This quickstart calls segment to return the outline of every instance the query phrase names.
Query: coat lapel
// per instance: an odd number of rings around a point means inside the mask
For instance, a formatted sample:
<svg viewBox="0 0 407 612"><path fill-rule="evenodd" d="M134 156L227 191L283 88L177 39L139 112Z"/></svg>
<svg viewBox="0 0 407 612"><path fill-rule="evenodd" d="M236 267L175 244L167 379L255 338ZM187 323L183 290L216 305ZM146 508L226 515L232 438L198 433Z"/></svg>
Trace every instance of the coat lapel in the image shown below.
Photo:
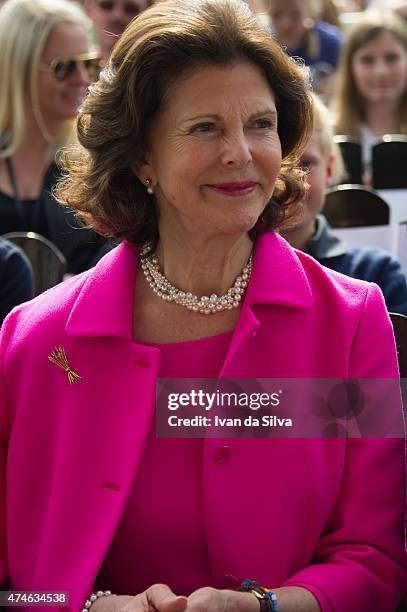
<svg viewBox="0 0 407 612"><path fill-rule="evenodd" d="M53 483L45 520L47 525L41 544L32 588L50 590L68 590L74 584L83 587L71 594L70 609L75 610L81 609L118 525L134 480L154 413L155 403L155 383L160 367L159 351L132 342L132 315L134 283L136 266L135 251L129 246L124 244L106 256L105 260L90 273L69 315L64 334L55 339L56 344L64 346L70 366L82 377L77 385L70 385L65 372L50 362L48 368L49 385L55 387L49 395L53 398L59 397L61 401L47 408L57 424L54 434L58 439L54 442L53 467ZM84 585L84 576L89 577Z"/></svg>
<svg viewBox="0 0 407 612"><path fill-rule="evenodd" d="M282 307L299 310L309 308L313 302L313 296L306 276L299 260L292 248L278 235L271 232L261 237L256 243L254 265L246 296L244 300L240 317L237 325L219 378L233 378L233 363L238 357L238 351L250 338L254 338L258 332L262 331L261 327L262 321L261 310L262 306L271 307Z"/></svg>

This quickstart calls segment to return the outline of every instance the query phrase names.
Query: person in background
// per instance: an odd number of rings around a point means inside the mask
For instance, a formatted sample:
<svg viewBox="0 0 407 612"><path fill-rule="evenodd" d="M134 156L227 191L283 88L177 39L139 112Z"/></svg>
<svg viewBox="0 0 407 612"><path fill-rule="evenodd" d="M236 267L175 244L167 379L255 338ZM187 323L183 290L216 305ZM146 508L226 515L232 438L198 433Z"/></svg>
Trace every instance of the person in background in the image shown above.
<svg viewBox="0 0 407 612"><path fill-rule="evenodd" d="M307 66L311 69L313 89L321 95L329 96L332 90L334 81L334 75L338 63L343 41L343 34L339 28L319 20L322 9L321 0L269 0L269 13L272 29L278 41L283 45L290 56L302 58Z"/></svg>
<svg viewBox="0 0 407 612"><path fill-rule="evenodd" d="M31 266L23 251L8 241L0 237L0 327L6 315L16 306L32 298L33 296L33 287Z"/></svg>
<svg viewBox="0 0 407 612"><path fill-rule="evenodd" d="M407 281L405 272L398 259L385 250L375 247L347 247L341 239L337 237L322 214L326 188L341 178L343 167L339 147L333 142L332 120L329 112L320 100L314 95L314 123L312 136L301 156L300 164L308 173L309 189L304 200L300 220L295 226L283 231L282 235L296 248L306 252L324 266L352 277L376 283L382 289L388 311L407 315Z"/></svg>
<svg viewBox="0 0 407 612"><path fill-rule="evenodd" d="M79 273L93 264L105 250L105 241L89 230L81 229L72 212L61 208L52 196L52 190L61 172L55 163L57 151L66 144L74 141L74 119L87 91L88 85L98 76L100 58L89 51L87 32L90 22L79 6L66 0L8 0L0 10L0 79L1 85L0 108L0 234L18 231L33 231L51 240L66 256L68 273Z"/></svg>
<svg viewBox="0 0 407 612"><path fill-rule="evenodd" d="M332 0L320 0L320 8L319 19L325 23L333 25L341 30L340 14L339 9L336 3Z"/></svg>
<svg viewBox="0 0 407 612"><path fill-rule="evenodd" d="M111 51L118 39L132 19L136 17L140 14L152 3L151 0L84 0L84 7L87 14L93 22L103 63L106 62Z"/></svg>
<svg viewBox="0 0 407 612"><path fill-rule="evenodd" d="M334 129L337 134L348 135L361 142L365 175L364 182L369 185L371 181L371 147L385 134L407 134L407 27L400 17L389 11L372 11L367 12L359 23L354 26L350 32L342 54L338 75L336 91L332 99L332 108L334 116Z"/></svg>

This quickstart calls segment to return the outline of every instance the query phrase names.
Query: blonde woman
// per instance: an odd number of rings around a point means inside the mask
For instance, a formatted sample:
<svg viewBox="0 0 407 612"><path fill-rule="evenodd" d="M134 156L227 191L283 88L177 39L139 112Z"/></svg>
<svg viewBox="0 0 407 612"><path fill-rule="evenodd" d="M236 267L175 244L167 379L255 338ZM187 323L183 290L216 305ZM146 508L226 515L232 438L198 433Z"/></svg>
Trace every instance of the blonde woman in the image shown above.
<svg viewBox="0 0 407 612"><path fill-rule="evenodd" d="M365 181L369 181L371 157L371 147L385 134L407 134L407 30L403 20L393 13L370 11L351 31L344 50L338 76L337 91L333 101L336 133L351 136L361 141L365 171Z"/></svg>
<svg viewBox="0 0 407 612"><path fill-rule="evenodd" d="M0 101L0 234L16 231L34 231L46 237L59 247L68 260L68 272L77 273L90 265L101 243L86 230L74 231L72 227L77 225L72 213L61 210L50 193L59 173L54 162L57 148L73 138L73 120L91 82L98 74L98 56L89 53L87 34L88 20L80 8L68 0L8 0L0 10L0 79L2 90Z"/></svg>

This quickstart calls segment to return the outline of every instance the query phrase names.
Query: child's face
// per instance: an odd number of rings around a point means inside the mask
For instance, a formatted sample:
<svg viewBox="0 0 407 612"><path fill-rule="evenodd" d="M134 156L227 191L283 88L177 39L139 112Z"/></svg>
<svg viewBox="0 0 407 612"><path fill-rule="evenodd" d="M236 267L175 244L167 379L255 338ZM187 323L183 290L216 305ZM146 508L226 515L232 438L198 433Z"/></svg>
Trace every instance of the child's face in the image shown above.
<svg viewBox="0 0 407 612"><path fill-rule="evenodd" d="M317 138L312 138L303 153L300 159L301 166L308 171L307 180L309 186L304 203L306 211L304 215L308 218L313 217L321 211L323 207L325 199L325 194L332 172L333 159L326 157L321 150L320 144Z"/></svg>
<svg viewBox="0 0 407 612"><path fill-rule="evenodd" d="M280 43L290 49L294 49L300 46L304 35L307 29L307 24L311 18L308 0L271 0L270 4L269 15L271 19L273 28Z"/></svg>
<svg viewBox="0 0 407 612"><path fill-rule="evenodd" d="M284 230L281 233L295 248L306 249L306 245L315 231L315 216L320 213L323 207L325 199L325 193L331 179L334 161L334 156L327 157L321 150L319 139L313 136L303 153L300 159L300 163L303 168L308 171L307 180L309 188L302 203L302 208L295 226Z"/></svg>
<svg viewBox="0 0 407 612"><path fill-rule="evenodd" d="M302 203L303 207L298 224L287 232L287 238L292 233L299 231L306 232L309 237L314 233L314 219L317 214L321 212L324 204L326 190L329 184L332 173L332 169L334 158L325 156L321 150L319 142L317 138L312 138L303 153L300 159L300 165L308 172L307 177L307 181L309 188Z"/></svg>
<svg viewBox="0 0 407 612"><path fill-rule="evenodd" d="M398 101L405 92L407 85L407 52L398 39L391 32L383 32L359 49L354 55L352 61L352 72L358 92L367 103Z"/></svg>

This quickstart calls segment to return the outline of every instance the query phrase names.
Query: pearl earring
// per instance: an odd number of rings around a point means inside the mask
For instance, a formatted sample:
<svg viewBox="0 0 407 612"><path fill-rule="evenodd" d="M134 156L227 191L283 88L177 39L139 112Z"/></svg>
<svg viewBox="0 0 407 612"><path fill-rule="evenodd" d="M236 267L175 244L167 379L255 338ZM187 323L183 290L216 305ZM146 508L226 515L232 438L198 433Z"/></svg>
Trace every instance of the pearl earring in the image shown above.
<svg viewBox="0 0 407 612"><path fill-rule="evenodd" d="M150 180L149 178L145 180L145 184L147 188L147 192L149 195L153 195L154 193L154 187L153 189L151 178Z"/></svg>

